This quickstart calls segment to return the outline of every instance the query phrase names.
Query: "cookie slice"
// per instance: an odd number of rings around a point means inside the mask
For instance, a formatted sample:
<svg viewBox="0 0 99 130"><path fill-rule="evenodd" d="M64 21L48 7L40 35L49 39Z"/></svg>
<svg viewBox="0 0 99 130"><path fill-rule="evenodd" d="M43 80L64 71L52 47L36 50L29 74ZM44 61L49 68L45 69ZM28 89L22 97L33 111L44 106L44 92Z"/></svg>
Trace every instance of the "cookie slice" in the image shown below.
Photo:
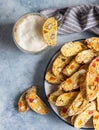
<svg viewBox="0 0 99 130"><path fill-rule="evenodd" d="M44 114L48 114L49 112L49 108L47 106L40 98L37 94L29 92L29 93L26 94L26 100L28 105L31 109L37 113L44 115Z"/></svg>
<svg viewBox="0 0 99 130"><path fill-rule="evenodd" d="M42 33L43 31L43 36L46 43L50 46L55 46L56 45L57 33L57 19L56 21L54 17L49 17L51 18L48 18L45 22L43 26L43 30Z"/></svg>
<svg viewBox="0 0 99 130"><path fill-rule="evenodd" d="M80 42L70 42L68 43L67 43L61 47L61 53L65 56L70 57L75 55L81 51L85 48L83 44Z"/></svg>
<svg viewBox="0 0 99 130"><path fill-rule="evenodd" d="M89 102L89 105L83 112L76 116L75 120L74 121L74 127L79 128L83 127L93 115L94 111L96 110L96 106L95 102L91 102L90 104Z"/></svg>
<svg viewBox="0 0 99 130"><path fill-rule="evenodd" d="M93 114L93 122L94 128L95 130L99 130L99 112L95 110Z"/></svg>
<svg viewBox="0 0 99 130"><path fill-rule="evenodd" d="M69 76L70 76L74 73L80 68L80 64L75 61L75 59L74 59L62 70L64 71L62 71L64 75Z"/></svg>
<svg viewBox="0 0 99 130"><path fill-rule="evenodd" d="M48 83L55 84L60 84L61 82L61 80L56 77L50 70L48 70L45 76L46 81L48 81Z"/></svg>
<svg viewBox="0 0 99 130"><path fill-rule="evenodd" d="M82 69L80 70L75 73L69 78L68 78L59 85L59 88L64 90L65 92L74 90L80 87L78 86L85 80L86 76L86 70L84 69Z"/></svg>
<svg viewBox="0 0 99 130"><path fill-rule="evenodd" d="M86 100L85 95L86 97L86 92L85 91L81 91L77 96L73 102L68 109L67 112L69 116L76 115L80 113L84 110L89 106L89 102Z"/></svg>
<svg viewBox="0 0 99 130"><path fill-rule="evenodd" d="M89 38L84 41L85 44L87 44L88 48L95 49L93 50L99 51L99 38L97 37L91 37L93 38Z"/></svg>
<svg viewBox="0 0 99 130"><path fill-rule="evenodd" d="M80 64L84 63L85 64L91 62L91 61L96 55L95 51L91 49L87 49L89 50L84 50L77 54L77 56L75 58L76 62Z"/></svg>
<svg viewBox="0 0 99 130"><path fill-rule="evenodd" d="M37 92L37 88L34 86L32 86L32 87L25 91L21 96L18 103L18 108L19 112L24 112L30 109L29 108L29 107L26 101L26 96L27 92L37 93L35 92Z"/></svg>
<svg viewBox="0 0 99 130"><path fill-rule="evenodd" d="M53 92L49 95L48 100L50 103L55 103L57 99L60 95L64 93L64 91L60 89L57 90Z"/></svg>
<svg viewBox="0 0 99 130"><path fill-rule="evenodd" d="M66 118L70 116L74 116L80 113L84 110L89 106L88 104L90 103L85 99L86 93L85 91L82 91L78 93L78 94L71 104L67 106L65 106L61 109L60 114L63 118Z"/></svg>
<svg viewBox="0 0 99 130"><path fill-rule="evenodd" d="M55 105L58 106L69 106L73 101L76 97L79 92L68 92L70 93L65 93L60 95L57 99Z"/></svg>
<svg viewBox="0 0 99 130"><path fill-rule="evenodd" d="M62 72L63 68L70 62L71 58L70 57L66 57L64 56L60 53L56 59L54 61L52 67L52 71L54 75L58 78L62 80L64 79L64 76Z"/></svg>
<svg viewBox="0 0 99 130"><path fill-rule="evenodd" d="M99 88L99 57L98 57L94 59L89 66L88 73L87 71L86 84L86 89L87 99L90 101L94 100L94 98L95 100L98 94Z"/></svg>

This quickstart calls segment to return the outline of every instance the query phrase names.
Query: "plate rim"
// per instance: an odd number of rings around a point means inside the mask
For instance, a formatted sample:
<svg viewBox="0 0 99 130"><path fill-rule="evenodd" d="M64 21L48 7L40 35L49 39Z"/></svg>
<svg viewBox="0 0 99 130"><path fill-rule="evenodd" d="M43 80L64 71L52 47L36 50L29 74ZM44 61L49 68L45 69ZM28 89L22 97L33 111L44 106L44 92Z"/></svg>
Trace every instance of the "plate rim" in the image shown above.
<svg viewBox="0 0 99 130"><path fill-rule="evenodd" d="M51 105L48 101L48 98L46 94L45 87L45 80L46 82L45 78L46 72L48 68L48 67L52 60L54 56L58 53L60 49L63 45L62 44L58 50L56 50L56 51L51 57L46 66L43 79L44 92L47 100L47 102L54 114L61 120L65 123L69 125L74 128L75 128L71 123L67 122L58 115L53 109ZM83 129L95 129L93 127L91 128L84 127L86 128L82 127L80 128ZM85 40L86 39L80 39L72 41L73 42ZM68 42L67 41L67 43L68 43Z"/></svg>

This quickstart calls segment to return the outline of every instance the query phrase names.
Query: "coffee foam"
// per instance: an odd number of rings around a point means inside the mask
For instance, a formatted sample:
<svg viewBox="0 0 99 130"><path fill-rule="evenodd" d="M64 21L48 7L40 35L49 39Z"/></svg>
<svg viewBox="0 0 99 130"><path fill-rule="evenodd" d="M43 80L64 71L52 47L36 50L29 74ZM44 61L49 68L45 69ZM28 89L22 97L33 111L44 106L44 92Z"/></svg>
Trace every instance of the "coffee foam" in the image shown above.
<svg viewBox="0 0 99 130"><path fill-rule="evenodd" d="M47 47L47 45L44 40L43 38L42 29L43 25L45 21L45 18L42 16L34 14L29 14L25 16L24 16L20 19L18 21L15 25L14 30L14 38L16 42L19 46L25 50L29 51L33 51L34 52L39 51Z"/></svg>

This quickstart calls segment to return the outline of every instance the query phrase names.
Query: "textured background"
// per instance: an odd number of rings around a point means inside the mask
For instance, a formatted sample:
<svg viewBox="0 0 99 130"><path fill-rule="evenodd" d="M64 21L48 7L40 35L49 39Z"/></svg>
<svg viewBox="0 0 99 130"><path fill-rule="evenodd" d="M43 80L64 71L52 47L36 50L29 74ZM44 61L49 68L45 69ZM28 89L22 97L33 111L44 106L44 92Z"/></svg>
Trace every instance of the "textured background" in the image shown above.
<svg viewBox="0 0 99 130"><path fill-rule="evenodd" d="M32 111L31 110L25 113L21 114L17 111L17 103L20 96L23 91L32 85L37 85L39 90L38 94L39 94L42 99L47 103L47 101L44 92L43 80L46 67L50 59L59 47L64 43L68 41L80 39L92 36L94 36L95 35L86 32L77 34L73 34L66 36L58 36L57 45L56 47L49 48L49 49L41 53L36 55L32 55L26 54L20 51L15 45L12 38L12 29L15 22L19 17L26 13L31 12L35 12L41 10L45 8L49 8L64 7L78 5L86 3L99 3L99 1L97 0L45 0L0 0L0 130L56 130L74 130L76 129L68 125L58 118L51 109L49 114L44 116L40 115L37 114Z"/></svg>

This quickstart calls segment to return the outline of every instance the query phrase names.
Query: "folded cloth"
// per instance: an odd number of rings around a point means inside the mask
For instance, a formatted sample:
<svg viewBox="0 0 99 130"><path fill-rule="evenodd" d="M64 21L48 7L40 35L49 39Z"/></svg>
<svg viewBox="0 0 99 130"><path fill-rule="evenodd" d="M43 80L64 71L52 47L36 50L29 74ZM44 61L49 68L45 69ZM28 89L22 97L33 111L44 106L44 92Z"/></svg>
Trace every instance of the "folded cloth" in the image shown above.
<svg viewBox="0 0 99 130"><path fill-rule="evenodd" d="M84 30L90 31L98 35L99 35L99 5L93 4L89 4L91 5L81 5L73 7L64 8L60 9L48 9L40 11L40 13L46 16L47 17L55 17L55 18L58 22L58 34L69 34L79 32L86 31Z"/></svg>

